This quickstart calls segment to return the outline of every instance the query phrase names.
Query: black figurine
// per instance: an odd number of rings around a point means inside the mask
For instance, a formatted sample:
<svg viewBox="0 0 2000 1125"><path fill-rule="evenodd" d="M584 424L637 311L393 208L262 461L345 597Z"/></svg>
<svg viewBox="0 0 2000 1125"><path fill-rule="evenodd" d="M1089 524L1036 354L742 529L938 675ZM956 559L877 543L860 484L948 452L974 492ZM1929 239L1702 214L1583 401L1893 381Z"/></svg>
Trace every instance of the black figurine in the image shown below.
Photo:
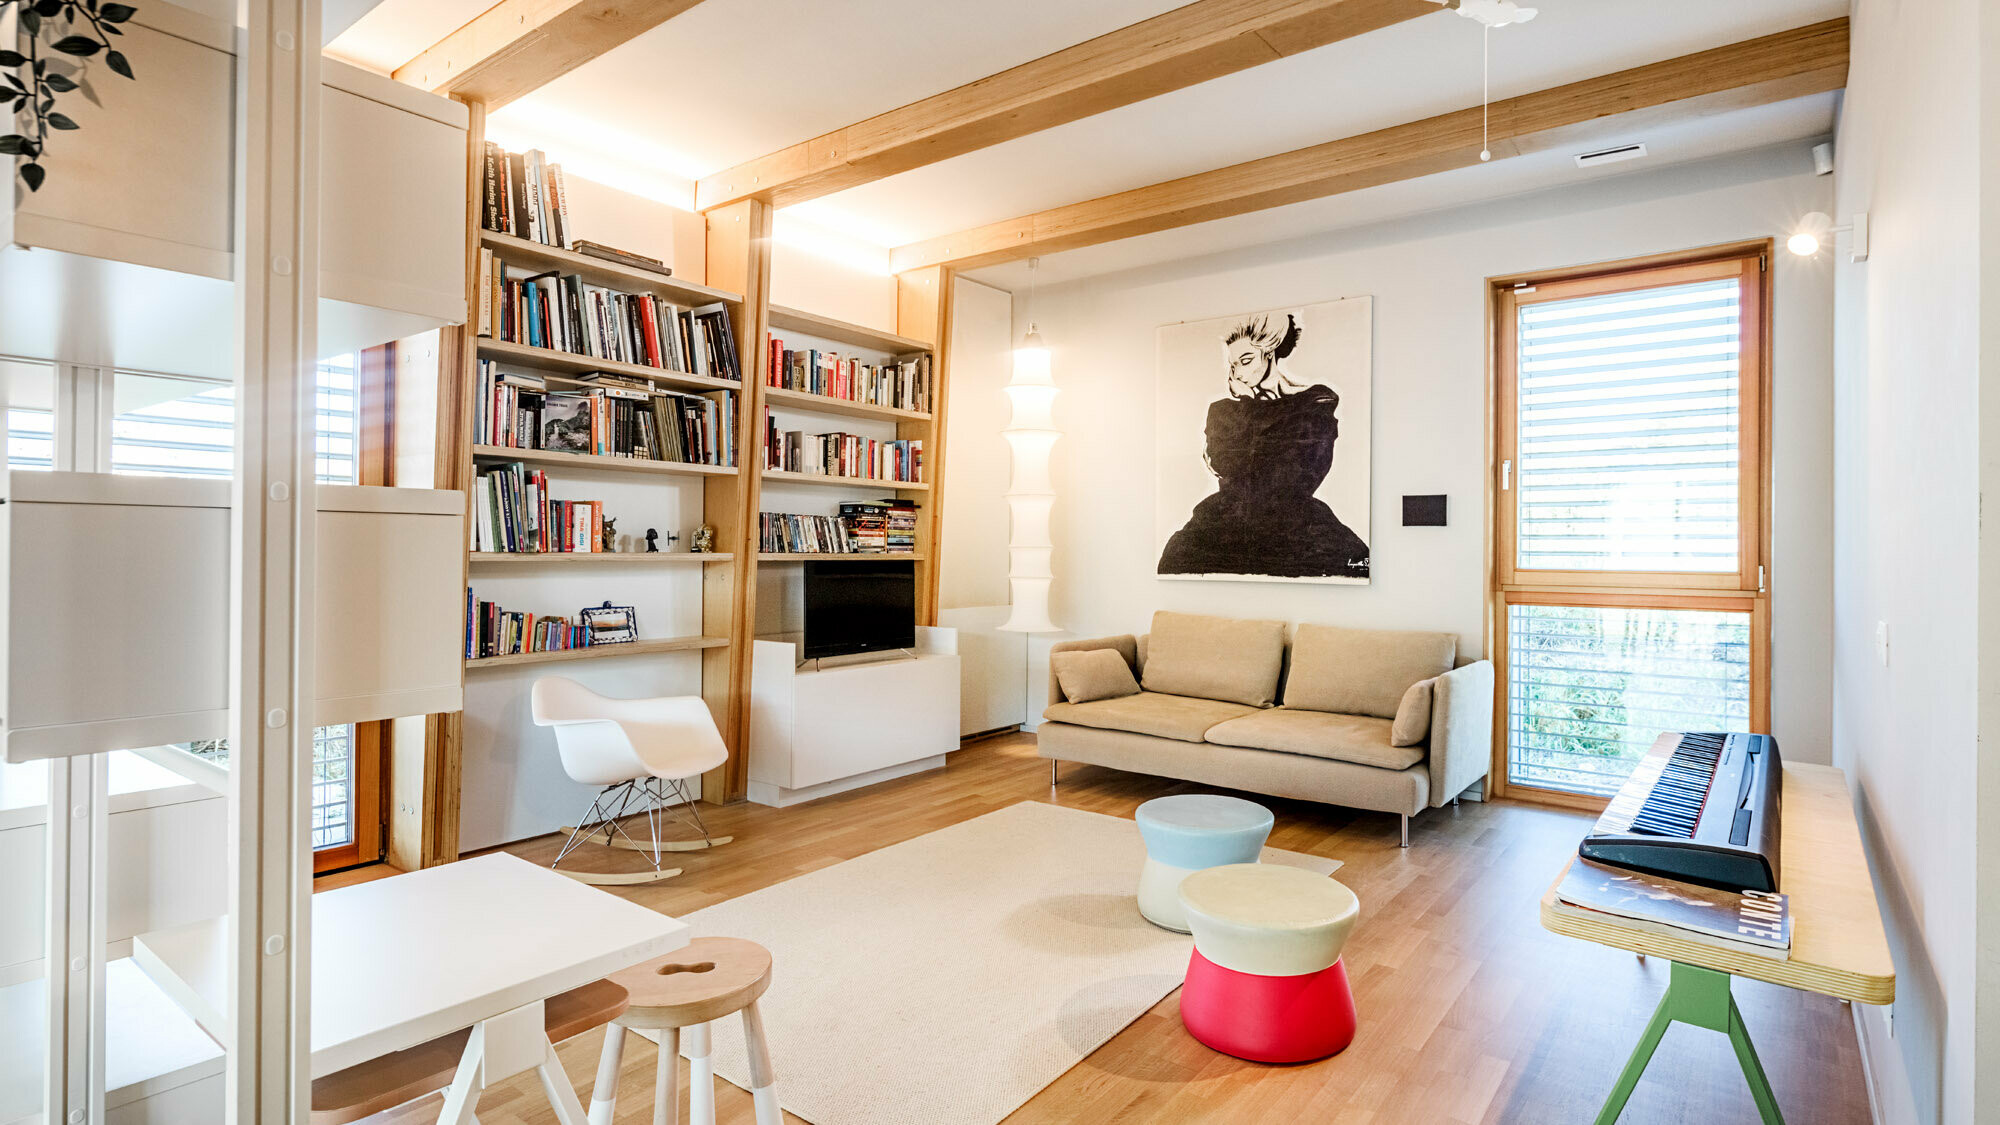
<svg viewBox="0 0 2000 1125"><path fill-rule="evenodd" d="M659 553L658 538L658 533L657 529L648 528L645 534L646 548L646 553Z"/></svg>

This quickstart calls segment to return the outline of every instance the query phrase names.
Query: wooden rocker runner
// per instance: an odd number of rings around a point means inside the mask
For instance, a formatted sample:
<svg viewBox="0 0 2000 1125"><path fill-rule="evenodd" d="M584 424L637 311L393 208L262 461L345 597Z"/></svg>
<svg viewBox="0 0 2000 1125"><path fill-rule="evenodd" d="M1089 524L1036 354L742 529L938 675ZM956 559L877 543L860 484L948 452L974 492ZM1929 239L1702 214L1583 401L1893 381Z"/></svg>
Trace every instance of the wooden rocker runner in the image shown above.
<svg viewBox="0 0 2000 1125"><path fill-rule="evenodd" d="M597 839L606 846L650 855L653 870L628 873L560 871L565 875L591 885L628 885L656 882L682 873L680 868L662 868L662 853L698 850L730 842L731 837L712 837L697 810L690 782L726 761L727 752L707 705L700 697L619 699L602 696L568 678L551 676L536 681L531 692L532 718L537 725L553 727L564 770L575 782L602 787L578 825L562 829L570 834L551 866L553 870L581 844ZM700 834L699 840L662 840L661 831L669 817L678 818ZM644 814L650 839L636 840L624 829L624 818Z"/></svg>

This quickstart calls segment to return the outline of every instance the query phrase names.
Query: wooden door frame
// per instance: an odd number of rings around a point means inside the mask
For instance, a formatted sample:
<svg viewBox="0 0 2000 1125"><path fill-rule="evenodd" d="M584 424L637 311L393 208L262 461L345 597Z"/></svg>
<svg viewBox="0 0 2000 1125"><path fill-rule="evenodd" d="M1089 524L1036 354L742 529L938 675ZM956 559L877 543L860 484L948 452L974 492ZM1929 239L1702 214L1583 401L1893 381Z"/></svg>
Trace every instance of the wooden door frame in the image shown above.
<svg viewBox="0 0 2000 1125"><path fill-rule="evenodd" d="M1489 795L1599 812L1608 799L1509 783L1507 610L1510 600L1543 604L1722 609L1749 613L1751 622L1751 723L1757 730L1769 730L1771 627L1768 577L1771 539L1771 439L1773 240L1763 238L1580 266L1488 278L1486 558L1487 651L1496 671ZM1511 359L1519 293L1532 286L1540 301L1674 283L1681 272L1685 280L1734 275L1744 278L1742 322L1756 327L1755 345L1743 348L1739 461L1752 470L1739 475L1739 566L1736 574L1588 572L1539 572L1524 579L1514 566L1515 523L1506 509L1501 477L1504 463L1515 462L1512 401L1516 373ZM1719 272L1712 267L1725 262L1739 263L1735 271Z"/></svg>

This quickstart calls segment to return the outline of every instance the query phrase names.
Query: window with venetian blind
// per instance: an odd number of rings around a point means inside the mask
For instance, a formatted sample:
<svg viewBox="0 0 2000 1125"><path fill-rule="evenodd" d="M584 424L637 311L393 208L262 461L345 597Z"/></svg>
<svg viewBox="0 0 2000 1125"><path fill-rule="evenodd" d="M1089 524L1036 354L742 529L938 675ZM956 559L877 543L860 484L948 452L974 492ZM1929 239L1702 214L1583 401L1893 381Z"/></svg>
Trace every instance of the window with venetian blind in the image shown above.
<svg viewBox="0 0 2000 1125"><path fill-rule="evenodd" d="M1496 637L1504 687L1501 785L1593 797L1610 795L1661 731L1759 729L1764 721L1764 435L1766 252L1760 245L1665 263L1496 283L1497 496Z"/></svg>

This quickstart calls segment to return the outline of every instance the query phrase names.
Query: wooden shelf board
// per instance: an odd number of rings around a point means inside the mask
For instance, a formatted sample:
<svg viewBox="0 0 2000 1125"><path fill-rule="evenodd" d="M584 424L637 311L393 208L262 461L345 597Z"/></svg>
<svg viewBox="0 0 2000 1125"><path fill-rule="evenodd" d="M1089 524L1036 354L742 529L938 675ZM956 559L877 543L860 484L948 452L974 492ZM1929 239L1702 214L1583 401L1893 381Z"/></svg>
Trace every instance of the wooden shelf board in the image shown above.
<svg viewBox="0 0 2000 1125"><path fill-rule="evenodd" d="M499 461L518 461L528 463L564 466L581 469L705 476L736 475L736 467L566 453L557 451L477 445L472 448L474 459Z"/></svg>
<svg viewBox="0 0 2000 1125"><path fill-rule="evenodd" d="M644 379L660 386L689 391L741 390L743 385L735 381L598 358L559 350L514 343L486 337L477 337L477 349L480 356L521 366L577 373L601 372Z"/></svg>
<svg viewBox="0 0 2000 1125"><path fill-rule="evenodd" d="M928 491L930 487L927 483L805 473L765 469L761 475L762 480L786 483L872 489L894 491Z"/></svg>
<svg viewBox="0 0 2000 1125"><path fill-rule="evenodd" d="M556 247L483 229L479 233L481 246L494 251L497 258L511 265L527 265L579 274L597 283L626 291L637 290L666 296L675 304L696 305L720 302L741 303L742 295L682 279L616 263Z"/></svg>
<svg viewBox="0 0 2000 1125"><path fill-rule="evenodd" d="M531 664L600 658L624 655L698 650L725 647L730 643L727 637L690 636L685 637L646 639L623 643L598 645L565 650L523 653L465 660L467 670L506 665Z"/></svg>
<svg viewBox="0 0 2000 1125"><path fill-rule="evenodd" d="M923 561L927 556L920 552L897 552L875 553L851 552L760 552L757 558L761 561Z"/></svg>
<svg viewBox="0 0 2000 1125"><path fill-rule="evenodd" d="M768 309L770 326L774 329L785 329L897 355L932 352L935 346L931 343L783 306L772 304Z"/></svg>
<svg viewBox="0 0 2000 1125"><path fill-rule="evenodd" d="M932 414L852 401L824 395L770 386L765 386L764 393L767 403L778 406L857 417L880 419L901 422L932 422Z"/></svg>
<svg viewBox="0 0 2000 1125"><path fill-rule="evenodd" d="M699 554L683 551L662 551L658 552L468 552L468 562L473 565L564 565L619 564L664 565L683 563L711 563L732 561L735 556L730 553L713 553Z"/></svg>

